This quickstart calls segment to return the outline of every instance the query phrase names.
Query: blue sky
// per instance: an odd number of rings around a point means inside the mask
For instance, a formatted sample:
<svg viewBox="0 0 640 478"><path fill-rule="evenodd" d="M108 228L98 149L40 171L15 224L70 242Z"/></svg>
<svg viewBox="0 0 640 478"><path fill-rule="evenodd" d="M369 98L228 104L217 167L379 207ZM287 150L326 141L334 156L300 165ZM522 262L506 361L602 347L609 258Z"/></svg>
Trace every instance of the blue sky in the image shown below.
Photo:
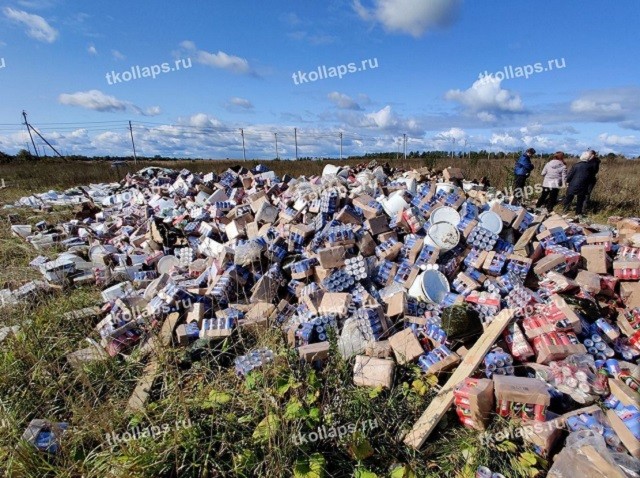
<svg viewBox="0 0 640 478"><path fill-rule="evenodd" d="M562 150L575 154L587 148L635 157L640 155L640 66L638 59L640 8L635 0L619 0L605 4L591 0L554 2L433 0L255 1L164 2L152 0L96 2L75 2L59 0L0 0L0 150L12 153L27 147L28 135L21 123L21 110L27 110L31 122L64 154L132 154L127 121L132 121L137 150L142 155L242 158L240 127L244 128L247 157L275 158L274 132L278 137L280 157L291 158L295 154L293 129L297 127L300 156L338 156L340 131L345 155L398 149L403 133L408 137L407 150L473 150L516 151L532 146L543 152ZM318 67L332 77L313 79ZM127 79L132 69L145 77Z"/></svg>

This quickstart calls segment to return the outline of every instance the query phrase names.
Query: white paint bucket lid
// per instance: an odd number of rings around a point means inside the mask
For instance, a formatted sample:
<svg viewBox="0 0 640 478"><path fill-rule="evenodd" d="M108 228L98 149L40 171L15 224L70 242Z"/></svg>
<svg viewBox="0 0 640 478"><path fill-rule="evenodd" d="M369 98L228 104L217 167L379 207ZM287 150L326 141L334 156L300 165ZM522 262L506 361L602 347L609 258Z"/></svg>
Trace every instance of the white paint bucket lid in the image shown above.
<svg viewBox="0 0 640 478"><path fill-rule="evenodd" d="M503 222L501 217L496 213L492 211L485 211L479 215L479 225L484 228L496 234L500 234L502 230L503 226Z"/></svg>
<svg viewBox="0 0 640 478"><path fill-rule="evenodd" d="M179 266L180 262L178 258L172 255L166 255L159 260L157 266L157 270L159 274L164 274L168 273L173 268Z"/></svg>
<svg viewBox="0 0 640 478"><path fill-rule="evenodd" d="M422 275L421 286L422 284L423 293L427 300L427 301L439 304L443 301L445 296L450 290L449 282L444 274L434 269L427 269Z"/></svg>
<svg viewBox="0 0 640 478"><path fill-rule="evenodd" d="M429 245L435 246L444 251L447 251L454 248L459 242L460 238L460 234L457 228L453 225L446 222L438 222L440 223L435 223L430 226L427 232L426 241Z"/></svg>
<svg viewBox="0 0 640 478"><path fill-rule="evenodd" d="M451 207L447 206L440 206L433 210L430 216L430 222L433 224L441 222L445 222L455 226L459 224L461 217L457 210Z"/></svg>

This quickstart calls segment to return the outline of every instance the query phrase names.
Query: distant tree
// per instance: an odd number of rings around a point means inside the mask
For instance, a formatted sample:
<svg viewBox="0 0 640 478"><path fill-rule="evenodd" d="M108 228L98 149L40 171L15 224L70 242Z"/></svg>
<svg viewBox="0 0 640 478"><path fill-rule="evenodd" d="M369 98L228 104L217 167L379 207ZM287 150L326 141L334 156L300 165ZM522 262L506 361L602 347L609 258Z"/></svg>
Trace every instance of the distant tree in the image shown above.
<svg viewBox="0 0 640 478"><path fill-rule="evenodd" d="M20 161L30 161L34 159L33 155L28 151L28 150L22 149L16 154L16 159Z"/></svg>

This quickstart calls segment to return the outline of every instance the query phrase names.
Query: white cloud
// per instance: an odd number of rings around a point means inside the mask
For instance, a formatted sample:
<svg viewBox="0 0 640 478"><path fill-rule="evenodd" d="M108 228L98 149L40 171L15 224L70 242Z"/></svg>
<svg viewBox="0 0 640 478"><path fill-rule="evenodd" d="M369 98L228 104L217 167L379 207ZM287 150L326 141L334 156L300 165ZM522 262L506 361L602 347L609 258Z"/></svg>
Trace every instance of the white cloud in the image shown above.
<svg viewBox="0 0 640 478"><path fill-rule="evenodd" d="M364 126L377 128L384 129L388 129L397 125L398 123L398 119L392 111L391 106L387 105L379 111L367 114L365 116Z"/></svg>
<svg viewBox="0 0 640 478"><path fill-rule="evenodd" d="M518 138L507 133L497 134L499 133L493 133L490 140L491 145L509 149L521 146L523 142Z"/></svg>
<svg viewBox="0 0 640 478"><path fill-rule="evenodd" d="M569 134L577 134L578 132L573 126L567 125L558 125L556 126L544 125L538 122L520 128L519 131L524 135L529 135L550 134L554 135Z"/></svg>
<svg viewBox="0 0 640 478"><path fill-rule="evenodd" d="M137 114L148 116L154 116L160 114L160 107L155 106L145 109L139 107L130 102L121 100L113 96L107 95L99 90L88 90L90 91L79 92L68 94L60 94L58 100L62 105L74 106L101 112L119 112L130 110Z"/></svg>
<svg viewBox="0 0 640 478"><path fill-rule="evenodd" d="M88 49L87 47L87 51L90 55L94 56L98 54L97 50L94 45L89 45Z"/></svg>
<svg viewBox="0 0 640 478"><path fill-rule="evenodd" d="M120 51L113 49L115 50L111 50L112 57L117 60L123 60L126 58Z"/></svg>
<svg viewBox="0 0 640 478"><path fill-rule="evenodd" d="M570 111L578 116L578 118L584 121L607 122L636 120L640 119L638 113L640 110L640 87L622 87L588 91L584 93L570 104Z"/></svg>
<svg viewBox="0 0 640 478"><path fill-rule="evenodd" d="M621 147L630 146L634 147L640 146L640 141L637 137L632 135L626 136L612 135L605 133L598 135L598 139L605 145L610 146L616 146Z"/></svg>
<svg viewBox="0 0 640 478"><path fill-rule="evenodd" d="M226 102L225 107L230 112L244 112L248 111L253 110L254 106L251 101L245 98L237 97L232 97Z"/></svg>
<svg viewBox="0 0 640 478"><path fill-rule="evenodd" d="M196 44L192 41L186 40L180 43L181 47L194 55L196 63L197 62L204 65L227 70L237 74L255 74L246 59L236 56L228 54L222 51L215 53L208 52L204 50L197 50Z"/></svg>
<svg viewBox="0 0 640 478"><path fill-rule="evenodd" d="M52 43L58 38L58 31L49 25L49 23L42 17L38 15L28 13L24 11L14 9L6 6L3 10L4 15L13 22L21 24L27 27L26 34L30 37L36 40L47 43Z"/></svg>
<svg viewBox="0 0 640 478"><path fill-rule="evenodd" d="M327 95L328 99L340 109L357 110L362 110L361 106L357 102L347 95L334 91Z"/></svg>
<svg viewBox="0 0 640 478"><path fill-rule="evenodd" d="M379 22L387 31L394 32L407 33L415 37L421 36L425 31L450 25L456 19L462 0L375 0L372 9L363 6L360 0L354 0L354 8L356 12L363 20Z"/></svg>
<svg viewBox="0 0 640 478"><path fill-rule="evenodd" d="M457 89L448 90L445 94L445 99L456 102L465 107L468 112L473 114L484 122L490 122L495 121L500 114L521 112L525 109L522 100L518 94L509 90L501 88L501 80L493 78L484 78L486 79L476 80L470 88L464 91Z"/></svg>

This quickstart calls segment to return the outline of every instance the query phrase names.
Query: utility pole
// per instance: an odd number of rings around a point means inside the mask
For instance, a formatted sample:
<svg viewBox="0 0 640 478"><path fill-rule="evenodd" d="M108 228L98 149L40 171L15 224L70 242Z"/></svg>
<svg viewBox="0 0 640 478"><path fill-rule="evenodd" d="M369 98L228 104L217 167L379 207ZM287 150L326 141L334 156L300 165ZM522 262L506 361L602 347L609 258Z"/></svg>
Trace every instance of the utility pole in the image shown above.
<svg viewBox="0 0 640 478"><path fill-rule="evenodd" d="M297 128L294 128L294 132L295 148L295 157L297 161L298 159L298 151L297 134Z"/></svg>
<svg viewBox="0 0 640 478"><path fill-rule="evenodd" d="M398 138L396 142L397 144L396 161L398 161L399 157L400 141Z"/></svg>
<svg viewBox="0 0 640 478"><path fill-rule="evenodd" d="M62 158L63 156L46 140L33 126L29 125L29 128L33 130L52 150L60 157Z"/></svg>
<svg viewBox="0 0 640 478"><path fill-rule="evenodd" d="M274 133L275 139L276 157L276 159L279 159L278 147L277 132Z"/></svg>
<svg viewBox="0 0 640 478"><path fill-rule="evenodd" d="M404 147L403 145L404 157L405 162L406 160L406 149L407 137L406 133L404 134L403 135L403 139Z"/></svg>
<svg viewBox="0 0 640 478"><path fill-rule="evenodd" d="M243 155L243 158L245 162L246 160L246 155L245 144L245 140L243 128L240 128L241 135L242 139Z"/></svg>
<svg viewBox="0 0 640 478"><path fill-rule="evenodd" d="M130 120L129 123L129 127L132 144L133 149L134 163L137 167L137 158L134 140L132 129L132 124Z"/></svg>
<svg viewBox="0 0 640 478"><path fill-rule="evenodd" d="M37 157L39 158L39 155L33 137L31 133L30 126L27 120L27 115L25 111L23 109L22 114L24 118L24 123L27 128L36 156Z"/></svg>
<svg viewBox="0 0 640 478"><path fill-rule="evenodd" d="M341 132L339 133L340 143L340 160L342 160L343 154L343 133Z"/></svg>

